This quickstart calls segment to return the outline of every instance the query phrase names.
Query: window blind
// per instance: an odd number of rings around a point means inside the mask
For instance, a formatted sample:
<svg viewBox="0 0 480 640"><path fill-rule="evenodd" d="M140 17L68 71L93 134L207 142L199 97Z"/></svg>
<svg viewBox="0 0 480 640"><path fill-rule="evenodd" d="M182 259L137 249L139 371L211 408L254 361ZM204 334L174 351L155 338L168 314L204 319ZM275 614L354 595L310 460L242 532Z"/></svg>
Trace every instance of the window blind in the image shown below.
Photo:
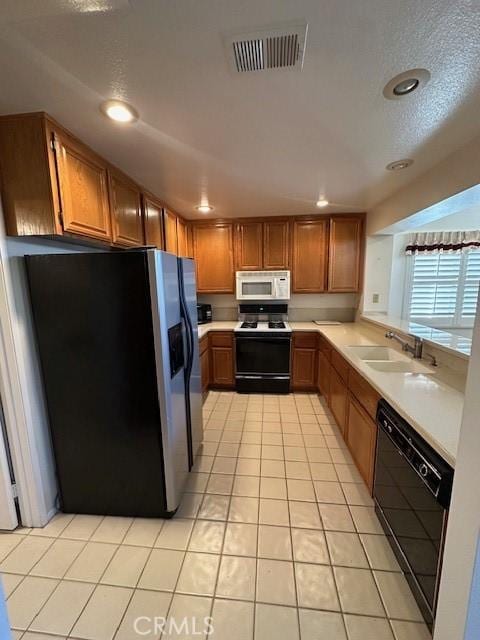
<svg viewBox="0 0 480 640"><path fill-rule="evenodd" d="M467 253L421 253L414 256L413 261L409 302L409 317L418 323L427 322L438 327L471 327L475 316L480 277L480 251L472 251Z"/></svg>

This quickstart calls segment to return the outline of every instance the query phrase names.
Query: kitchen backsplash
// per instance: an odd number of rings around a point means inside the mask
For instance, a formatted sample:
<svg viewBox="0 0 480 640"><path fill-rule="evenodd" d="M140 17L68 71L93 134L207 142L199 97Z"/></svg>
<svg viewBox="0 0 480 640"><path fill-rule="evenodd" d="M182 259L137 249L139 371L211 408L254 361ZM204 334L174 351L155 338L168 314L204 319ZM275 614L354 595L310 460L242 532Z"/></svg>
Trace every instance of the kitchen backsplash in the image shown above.
<svg viewBox="0 0 480 640"><path fill-rule="evenodd" d="M359 294L293 294L288 302L289 309L288 316L291 321L334 320L345 322L350 322L354 321L359 299ZM212 305L213 320L236 320L238 315L238 302L233 295L218 295L198 294L198 301L202 303L208 303Z"/></svg>

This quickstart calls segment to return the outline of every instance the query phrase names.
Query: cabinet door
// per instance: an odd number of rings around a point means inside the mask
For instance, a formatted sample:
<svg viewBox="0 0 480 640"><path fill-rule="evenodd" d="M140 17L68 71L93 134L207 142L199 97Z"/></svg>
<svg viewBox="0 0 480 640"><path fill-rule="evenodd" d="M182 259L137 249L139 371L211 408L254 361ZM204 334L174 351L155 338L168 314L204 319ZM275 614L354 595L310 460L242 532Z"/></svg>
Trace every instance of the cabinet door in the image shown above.
<svg viewBox="0 0 480 640"><path fill-rule="evenodd" d="M261 270L263 267L263 224L260 222L250 222L248 223L241 223L236 225L236 266L238 270Z"/></svg>
<svg viewBox="0 0 480 640"><path fill-rule="evenodd" d="M234 383L233 351L232 347L221 347L211 346L211 382L213 386L222 387L232 387Z"/></svg>
<svg viewBox="0 0 480 640"><path fill-rule="evenodd" d="M330 369L330 408L341 431L345 438L346 425L347 407L348 392L346 385L332 366Z"/></svg>
<svg viewBox="0 0 480 640"><path fill-rule="evenodd" d="M176 255L177 255L178 251L177 219L177 216L171 212L167 209L164 209L163 212L164 227L165 245L165 250Z"/></svg>
<svg viewBox="0 0 480 640"><path fill-rule="evenodd" d="M330 363L326 355L322 351L318 351L318 370L317 383L318 389L328 402L329 402L330 390Z"/></svg>
<svg viewBox="0 0 480 640"><path fill-rule="evenodd" d="M324 292L326 288L327 242L328 221L324 219L293 221L293 262L292 266L293 276L293 292L306 293Z"/></svg>
<svg viewBox="0 0 480 640"><path fill-rule="evenodd" d="M177 246L178 256L183 257L189 257L188 246L187 229L187 225L184 220L177 216Z"/></svg>
<svg viewBox="0 0 480 640"><path fill-rule="evenodd" d="M145 235L146 244L155 246L159 249L163 250L165 246L164 243L164 239L162 217L162 206L149 197L145 195L143 199L144 207Z"/></svg>
<svg viewBox="0 0 480 640"><path fill-rule="evenodd" d="M292 385L293 389L305 389L303 390L315 389L316 377L316 350L309 348L302 348L294 347L293 352L292 381Z"/></svg>
<svg viewBox="0 0 480 640"><path fill-rule="evenodd" d="M329 261L328 290L332 292L356 292L360 290L362 241L362 219L346 217L331 218L329 236Z"/></svg>
<svg viewBox="0 0 480 640"><path fill-rule="evenodd" d="M377 432L376 424L355 399L351 395L348 400L348 425L346 437L347 444L354 459L360 473L365 481L371 492L373 488L374 463Z"/></svg>
<svg viewBox="0 0 480 640"><path fill-rule="evenodd" d="M229 223L221 223L209 225L194 225L193 230L193 246L197 272L197 291L207 293L234 293L233 237L233 225Z"/></svg>
<svg viewBox="0 0 480 640"><path fill-rule="evenodd" d="M263 230L263 268L273 270L288 269L290 264L289 255L289 221L276 221L274 222L265 222Z"/></svg>
<svg viewBox="0 0 480 640"><path fill-rule="evenodd" d="M141 202L141 194L137 186L125 176L115 172L110 172L109 177L110 194L111 202L113 234L113 241L117 244L124 246L139 246L144 244L142 211Z"/></svg>
<svg viewBox="0 0 480 640"><path fill-rule="evenodd" d="M56 132L53 134L60 195L61 223L65 232L86 236L97 239L108 241L112 240L111 220L108 196L108 180L106 164L92 152L80 143Z"/></svg>

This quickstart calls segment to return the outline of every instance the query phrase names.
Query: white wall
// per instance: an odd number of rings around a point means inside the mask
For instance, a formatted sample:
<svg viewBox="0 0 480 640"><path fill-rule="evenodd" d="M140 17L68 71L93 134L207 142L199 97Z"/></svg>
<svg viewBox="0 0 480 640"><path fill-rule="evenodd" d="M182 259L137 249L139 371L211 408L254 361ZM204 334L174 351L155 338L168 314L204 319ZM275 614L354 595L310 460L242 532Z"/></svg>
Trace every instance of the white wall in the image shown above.
<svg viewBox="0 0 480 640"><path fill-rule="evenodd" d="M416 213L435 205L428 218L421 221L425 223L445 215L444 210L436 205L455 195L465 191L463 195L446 204L452 214L455 210L453 205L463 209L470 204L478 203L477 186L479 182L480 150L480 137L478 137L449 156L429 170L410 182L391 196L371 209L367 216L367 234L370 235L383 232L391 226ZM473 187L471 192L466 191Z"/></svg>
<svg viewBox="0 0 480 640"><path fill-rule="evenodd" d="M479 426L480 406L480 316L477 312L477 319L474 331L472 351L466 389L465 404L456 464L453 493L447 534L434 640L478 640L480 636L480 608L478 598L480 587L480 564L477 553L480 529L480 430ZM469 615L468 629L464 628Z"/></svg>
<svg viewBox="0 0 480 640"><path fill-rule="evenodd" d="M365 262L364 289L362 305L362 310L369 313L374 312L388 312L393 250L393 236L389 235L371 236L366 239ZM373 298L375 294L378 295L378 302L374 302Z"/></svg>

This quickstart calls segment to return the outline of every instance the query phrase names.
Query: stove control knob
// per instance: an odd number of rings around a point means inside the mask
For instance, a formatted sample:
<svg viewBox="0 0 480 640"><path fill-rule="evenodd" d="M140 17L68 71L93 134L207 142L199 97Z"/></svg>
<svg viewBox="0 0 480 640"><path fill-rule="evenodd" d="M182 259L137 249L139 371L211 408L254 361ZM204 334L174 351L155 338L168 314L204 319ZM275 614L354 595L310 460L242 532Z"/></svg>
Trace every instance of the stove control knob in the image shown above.
<svg viewBox="0 0 480 640"><path fill-rule="evenodd" d="M419 467L419 471L422 477L426 477L428 474L428 468L426 464L422 463Z"/></svg>

